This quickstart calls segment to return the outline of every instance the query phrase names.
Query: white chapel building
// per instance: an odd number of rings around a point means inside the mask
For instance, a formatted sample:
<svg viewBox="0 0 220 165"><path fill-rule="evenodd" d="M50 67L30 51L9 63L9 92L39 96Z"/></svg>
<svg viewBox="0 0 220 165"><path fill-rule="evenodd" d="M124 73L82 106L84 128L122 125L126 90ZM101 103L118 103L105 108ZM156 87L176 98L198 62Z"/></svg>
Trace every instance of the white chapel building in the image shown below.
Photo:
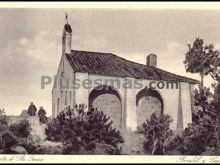
<svg viewBox="0 0 220 165"><path fill-rule="evenodd" d="M72 28L67 22L64 26L62 41L62 55L56 76L58 80L65 82L71 80L72 84L67 87L61 88L54 85L52 92L52 116L55 117L63 110L67 107L73 108L76 104L78 105L82 104L86 105L86 109L95 108L103 112L113 120L113 126L119 129L130 130L134 131L154 112L168 114L172 117L173 121L171 127L173 130L184 129L192 120L193 89L195 84L198 84L198 81L193 79L177 75L157 68L157 56L153 54L148 55L146 59L146 65L133 62L111 53L95 52L75 50L72 49ZM133 87L123 87L123 82L140 82L144 84L142 88ZM169 82L173 82L177 84L179 88L168 88L163 84L169 84ZM145 88L154 82L154 86L158 85L158 88L153 89ZM84 85L79 85L84 81ZM88 82L93 82L91 86ZM112 85L113 81L116 85ZM74 85L74 89L70 87Z"/></svg>

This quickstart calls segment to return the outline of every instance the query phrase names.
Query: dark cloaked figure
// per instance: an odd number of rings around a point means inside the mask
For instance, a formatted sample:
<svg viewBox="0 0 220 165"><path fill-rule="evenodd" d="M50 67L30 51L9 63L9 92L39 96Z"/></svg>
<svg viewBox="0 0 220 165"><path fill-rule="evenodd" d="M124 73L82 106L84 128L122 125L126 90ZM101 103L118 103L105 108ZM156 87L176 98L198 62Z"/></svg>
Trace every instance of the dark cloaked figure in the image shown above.
<svg viewBox="0 0 220 165"><path fill-rule="evenodd" d="M37 110L36 106L32 103L34 102L31 102L27 112L30 116L35 116L35 114Z"/></svg>
<svg viewBox="0 0 220 165"><path fill-rule="evenodd" d="M45 124L47 121L46 113L45 109L41 106L38 112L39 120L40 122Z"/></svg>

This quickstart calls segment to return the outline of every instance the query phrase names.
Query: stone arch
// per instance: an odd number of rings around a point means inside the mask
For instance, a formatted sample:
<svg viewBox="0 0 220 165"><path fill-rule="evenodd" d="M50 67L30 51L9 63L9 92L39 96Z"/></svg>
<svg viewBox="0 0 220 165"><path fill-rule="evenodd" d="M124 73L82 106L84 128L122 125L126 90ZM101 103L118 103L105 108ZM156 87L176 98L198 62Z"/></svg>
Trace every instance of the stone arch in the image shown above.
<svg viewBox="0 0 220 165"><path fill-rule="evenodd" d="M136 98L136 104L137 122L138 126L141 126L143 122L145 122L147 118L151 118L150 117L154 111L157 115L161 115L163 113L164 109L164 102L162 98L162 97L158 91L150 89L143 89L137 93Z"/></svg>
<svg viewBox="0 0 220 165"><path fill-rule="evenodd" d="M119 129L121 129L122 125L122 105L121 98L118 91L112 87L110 86L102 85L97 87L96 87L90 92L89 97L89 109L94 108L105 113L113 122L113 127Z"/></svg>

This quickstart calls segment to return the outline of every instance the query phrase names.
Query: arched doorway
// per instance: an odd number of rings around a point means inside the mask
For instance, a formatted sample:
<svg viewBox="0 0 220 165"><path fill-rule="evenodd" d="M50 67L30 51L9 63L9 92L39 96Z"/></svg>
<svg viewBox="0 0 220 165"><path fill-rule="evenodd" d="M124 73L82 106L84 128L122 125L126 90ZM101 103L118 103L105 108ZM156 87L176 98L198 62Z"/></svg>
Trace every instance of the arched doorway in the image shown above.
<svg viewBox="0 0 220 165"><path fill-rule="evenodd" d="M140 126L145 122L147 118L149 119L152 114L155 113L158 115L160 115L163 113L163 109L164 105L163 100L161 96L157 91L149 89L142 89L136 96L136 104L137 122L138 126Z"/></svg>
<svg viewBox="0 0 220 165"><path fill-rule="evenodd" d="M100 111L104 112L105 115L109 117L113 122L113 127L119 129L121 128L122 124L122 110L121 99L119 94L116 90L109 86L99 86L94 89L91 92L89 96L89 109L94 108L95 108Z"/></svg>

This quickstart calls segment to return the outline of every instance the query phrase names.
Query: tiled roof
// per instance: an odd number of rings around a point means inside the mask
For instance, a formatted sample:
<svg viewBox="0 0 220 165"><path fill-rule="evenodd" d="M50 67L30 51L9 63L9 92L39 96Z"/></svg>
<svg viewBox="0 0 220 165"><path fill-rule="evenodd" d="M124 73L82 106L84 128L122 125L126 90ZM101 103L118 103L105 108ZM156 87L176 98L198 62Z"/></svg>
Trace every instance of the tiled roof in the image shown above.
<svg viewBox="0 0 220 165"><path fill-rule="evenodd" d="M94 52L84 51L72 50L71 54L66 54L66 56L72 67L75 72L81 72L85 73L101 75L117 77L129 77L139 79L160 80L170 81L181 82L188 82L196 84L200 82L199 81L189 78L181 76L165 71L161 69L133 62L117 56L111 53L106 53Z"/></svg>

